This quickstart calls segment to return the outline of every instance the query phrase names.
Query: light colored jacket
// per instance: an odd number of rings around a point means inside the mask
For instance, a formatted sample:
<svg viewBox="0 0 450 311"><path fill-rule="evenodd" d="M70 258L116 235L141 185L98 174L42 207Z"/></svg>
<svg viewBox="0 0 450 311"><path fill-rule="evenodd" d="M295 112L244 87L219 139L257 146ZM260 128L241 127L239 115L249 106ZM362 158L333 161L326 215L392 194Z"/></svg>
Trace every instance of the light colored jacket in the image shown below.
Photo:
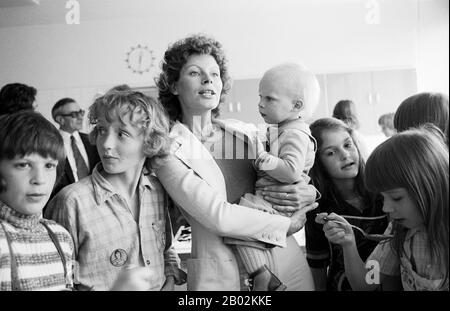
<svg viewBox="0 0 450 311"><path fill-rule="evenodd" d="M240 290L239 270L235 255L230 246L224 243L223 236L232 237L252 241L260 241L282 247L286 247L286 234L291 222L288 218L259 211L227 202L226 188L222 172L209 152L187 127L180 123L176 123L171 131L171 136L175 141L173 148L173 155L162 165L155 168L157 176L173 200L180 208L191 226L192 232L192 245L191 258L187 262L187 290Z"/></svg>

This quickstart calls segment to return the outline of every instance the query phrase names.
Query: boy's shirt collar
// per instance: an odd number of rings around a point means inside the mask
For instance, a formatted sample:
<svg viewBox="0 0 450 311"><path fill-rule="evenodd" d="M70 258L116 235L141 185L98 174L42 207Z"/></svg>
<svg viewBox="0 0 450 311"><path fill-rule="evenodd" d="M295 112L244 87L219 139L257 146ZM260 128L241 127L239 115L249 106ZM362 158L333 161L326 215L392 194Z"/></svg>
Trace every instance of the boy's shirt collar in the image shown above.
<svg viewBox="0 0 450 311"><path fill-rule="evenodd" d="M19 229L24 229L31 230L39 226L40 221L41 217L41 214L27 215L18 212L4 203L4 202L0 201L0 219L5 221L10 224Z"/></svg>
<svg viewBox="0 0 450 311"><path fill-rule="evenodd" d="M92 181L94 192L94 197L97 205L100 205L110 198L112 196L119 193L115 189L100 173L103 169L101 161L95 167L92 173ZM141 192L147 188L152 191L155 187L150 180L149 175L151 175L145 167L144 167L141 173L138 185L138 191Z"/></svg>

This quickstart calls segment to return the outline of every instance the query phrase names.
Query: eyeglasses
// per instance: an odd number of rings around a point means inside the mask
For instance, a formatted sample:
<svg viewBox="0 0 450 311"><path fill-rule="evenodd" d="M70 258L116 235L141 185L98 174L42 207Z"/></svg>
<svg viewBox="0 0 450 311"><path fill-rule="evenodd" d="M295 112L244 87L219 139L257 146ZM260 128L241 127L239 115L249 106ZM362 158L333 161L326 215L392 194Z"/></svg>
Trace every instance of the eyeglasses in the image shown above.
<svg viewBox="0 0 450 311"><path fill-rule="evenodd" d="M85 115L85 111L82 109L78 110L80 111L75 111L65 114L57 114L61 116L74 118L83 117Z"/></svg>

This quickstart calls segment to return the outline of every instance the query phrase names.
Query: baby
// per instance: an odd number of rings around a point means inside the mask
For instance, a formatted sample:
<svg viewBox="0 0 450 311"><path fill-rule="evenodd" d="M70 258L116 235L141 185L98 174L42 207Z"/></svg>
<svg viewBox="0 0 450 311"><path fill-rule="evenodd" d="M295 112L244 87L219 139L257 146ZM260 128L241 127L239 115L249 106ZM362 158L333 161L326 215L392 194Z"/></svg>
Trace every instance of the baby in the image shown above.
<svg viewBox="0 0 450 311"><path fill-rule="evenodd" d="M276 126L268 127L268 144L271 148L266 152L261 142L257 142L257 157L254 163L258 176L255 186L255 194L247 194L241 198L240 205L260 209L272 213L278 213L264 198L262 191L264 187L278 184L309 183L308 173L314 162L316 146L316 141L311 135L308 124L304 121L310 117L317 106L320 94L320 88L318 82L313 73L301 66L293 63L285 63L269 69L264 75L259 84L259 110L266 123ZM253 290L258 291L286 289L285 285L280 282L272 272L276 267L271 251L261 244L238 241L236 245L237 251L253 281ZM281 200L293 200L289 193L284 193L279 195ZM282 213L289 217L290 213Z"/></svg>

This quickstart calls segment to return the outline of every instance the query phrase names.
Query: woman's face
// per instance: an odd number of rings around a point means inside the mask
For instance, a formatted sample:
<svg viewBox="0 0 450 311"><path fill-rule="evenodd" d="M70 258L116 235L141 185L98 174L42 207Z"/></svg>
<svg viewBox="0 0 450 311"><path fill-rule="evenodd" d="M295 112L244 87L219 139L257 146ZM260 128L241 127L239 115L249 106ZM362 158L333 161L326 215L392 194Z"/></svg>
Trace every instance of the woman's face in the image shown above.
<svg viewBox="0 0 450 311"><path fill-rule="evenodd" d="M354 143L352 138L347 131L341 130L328 130L321 133L322 145L318 152L319 152L320 159L325 169L333 180L347 179L351 179L357 176L359 169L359 156L358 151Z"/></svg>
<svg viewBox="0 0 450 311"><path fill-rule="evenodd" d="M208 54L194 54L189 56L186 63L181 70L179 80L174 84L172 93L177 96L180 102L183 115L190 114L198 114L216 108L219 103L223 85L220 74L220 69L214 57Z"/></svg>

